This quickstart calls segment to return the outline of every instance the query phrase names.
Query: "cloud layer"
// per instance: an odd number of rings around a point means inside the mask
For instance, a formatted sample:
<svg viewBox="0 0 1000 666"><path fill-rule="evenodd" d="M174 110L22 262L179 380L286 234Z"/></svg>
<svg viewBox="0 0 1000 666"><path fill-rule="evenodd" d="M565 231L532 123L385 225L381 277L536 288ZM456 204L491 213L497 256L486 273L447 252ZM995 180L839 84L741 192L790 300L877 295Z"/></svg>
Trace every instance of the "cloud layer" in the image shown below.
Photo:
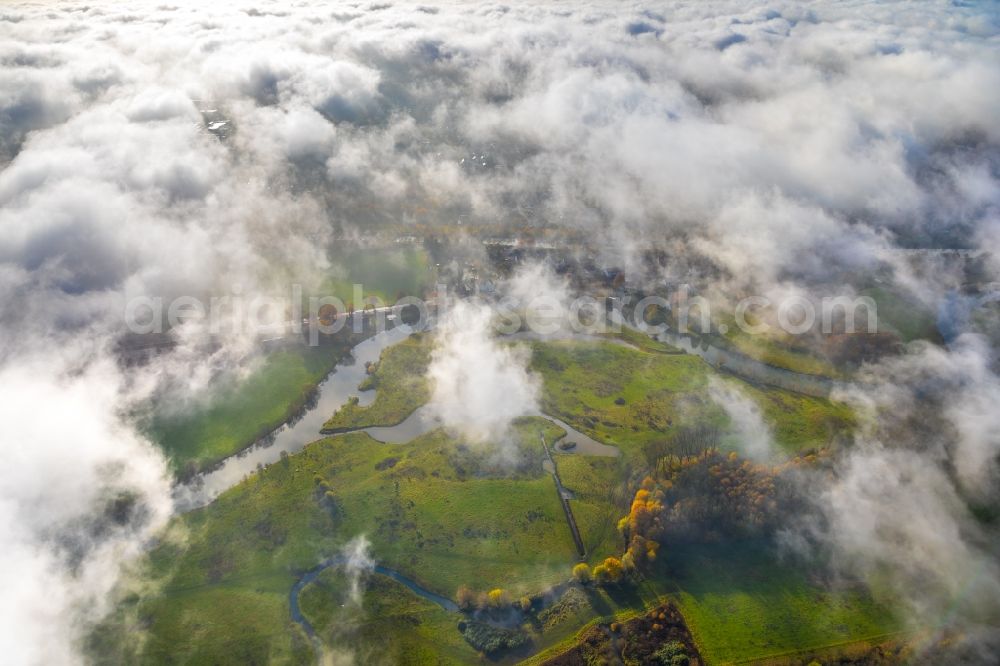
<svg viewBox="0 0 1000 666"><path fill-rule="evenodd" d="M316 284L338 239L390 224L566 226L582 231L609 263L632 266L640 248L670 242L682 261L706 256L732 281L782 289L888 261L912 289L940 297L944 282L913 277L889 250L899 245L964 246L995 250L1000 236L1000 21L995 5L725 1L689 3L614 2L390 4L301 2L5 4L0 12L0 406L5 412L0 440L0 562L5 578L0 647L18 663L73 663L78 641L125 563L169 512L163 460L125 416L143 397L169 386L183 395L199 391L220 368L244 366L253 345L236 335L206 353L204 330L186 329L178 352L144 369L123 371L109 359L129 297L271 292L293 281ZM950 575L987 552L962 512L965 501L996 498L996 426L989 418L998 390L989 351L971 340L951 351L917 350L904 367L887 368L876 400L897 399L904 410L921 401L906 386L941 381L963 399L943 399L930 437L903 422L904 438L879 431L841 467L826 493L831 541L850 562L884 562L896 557L880 528L847 523L865 497L876 507L929 506L920 521L935 520L956 550L917 549ZM457 306L434 361L435 403L447 421L480 438L533 408L537 389L517 353L497 346L483 331L483 311ZM865 478L882 465L903 477L875 493ZM916 521L906 543L927 533Z"/></svg>

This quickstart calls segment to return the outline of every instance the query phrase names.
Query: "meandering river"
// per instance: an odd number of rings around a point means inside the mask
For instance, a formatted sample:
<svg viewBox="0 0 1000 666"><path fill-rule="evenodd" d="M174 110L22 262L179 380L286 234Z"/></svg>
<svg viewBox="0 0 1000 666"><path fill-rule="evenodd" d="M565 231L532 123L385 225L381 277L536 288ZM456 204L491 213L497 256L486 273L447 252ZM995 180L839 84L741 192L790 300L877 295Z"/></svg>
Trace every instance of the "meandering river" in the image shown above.
<svg viewBox="0 0 1000 666"><path fill-rule="evenodd" d="M305 445L322 437L320 431L324 423L352 397L356 396L362 406L372 403L376 391L359 391L358 387L366 375L365 363L377 361L384 349L406 338L413 330L410 326L403 325L378 333L355 346L349 356L342 360L318 387L317 400L300 417L279 427L273 433L247 448L223 460L221 464L212 470L197 476L188 483L177 485L174 490L175 506L179 512L186 512L208 504L221 493L234 486L257 469L277 462L283 453L288 454L301 450ZM404 443L441 426L426 405L419 408L398 425L360 429L375 439L386 443ZM563 440L577 445L564 453L600 456L619 456L618 448L597 441L573 428L561 420L539 412L533 415L546 418L565 430L567 434ZM596 337L596 341L608 341Z"/></svg>
<svg viewBox="0 0 1000 666"><path fill-rule="evenodd" d="M389 443L404 443L440 427L442 423L435 417L429 405L422 405L398 425L374 427L359 429L379 441ZM568 450L557 448L557 453L577 454L595 456L616 457L620 455L620 450L616 447L604 444L575 429L562 420L540 412L535 412L527 415L544 418L557 425L567 432L566 436L557 441L576 444Z"/></svg>
<svg viewBox="0 0 1000 666"><path fill-rule="evenodd" d="M352 396L357 396L361 405L369 405L374 398L374 392L359 392L358 387L366 375L365 362L376 362L384 349L404 339L414 331L410 326L401 326L380 332L356 345L349 356L342 360L318 387L317 400L300 417L277 428L273 433L247 448L223 460L221 464L212 470L197 476L189 482L174 487L174 499L178 512L184 512L206 505L222 492L237 484L247 475L259 468L278 461L283 453L293 453L321 437L320 430L325 422Z"/></svg>
<svg viewBox="0 0 1000 666"><path fill-rule="evenodd" d="M191 482L174 487L174 500L178 511L184 512L203 506L259 468L277 462L283 453L294 453L321 436L320 431L325 421L354 395L362 406L374 401L375 391L359 391L358 387L366 375L365 363L377 361L384 349L406 338L414 329L403 325L381 332L356 345L349 356L339 363L319 386L316 402L298 418L281 426L270 435L248 448L227 458L215 469L197 476ZM713 366L747 378L805 394L825 397L835 390L849 387L848 383L777 368L735 352L709 345L697 345L690 338L666 332L659 338L689 353L697 355ZM376 440L393 443L407 442L440 426L426 404L397 425L362 429ZM542 413L535 413L567 431L563 442L576 444L567 451L559 447L559 452L599 456L618 456L618 448L600 442L573 428L561 420ZM550 339L530 334L518 333L504 338L514 340ZM600 342L616 342L607 338L573 335L569 338ZM624 341L616 341L626 347L635 348Z"/></svg>
<svg viewBox="0 0 1000 666"><path fill-rule="evenodd" d="M316 579L326 569L346 563L347 559L345 555L338 555L324 561L301 576L292 587L289 594L289 606L292 619L301 626L310 639L316 640L316 633L314 628L302 613L299 603L299 597L302 590ZM419 596L437 605L446 611L456 613L460 610L456 603L449 599L424 588L411 579L397 571L375 563L369 570L388 577L405 586Z"/></svg>
<svg viewBox="0 0 1000 666"><path fill-rule="evenodd" d="M851 383L820 376L801 373L771 365L736 351L719 347L709 344L698 344L689 336L682 335L669 331L658 333L658 339L682 350L687 353L699 356L714 368L730 372L745 379L770 385L790 391L821 398L829 397L834 391L846 390L852 387ZM613 322L648 336L648 334L630 322L616 309L609 314Z"/></svg>
<svg viewBox="0 0 1000 666"><path fill-rule="evenodd" d="M225 459L219 466L174 489L175 507L182 513L208 504L217 496L260 468L278 461L282 455L296 452L322 436L320 431L325 421L355 395L361 405L372 404L376 391L359 391L359 386L366 375L365 363L377 361L386 348L406 338L414 329L402 325L379 333L357 344L349 356L342 360L318 387L317 399L301 416L281 426L268 436L250 447ZM697 354L715 367L728 369L737 374L792 390L817 395L827 395L839 384L830 380L786 371L713 346L699 347L687 338L669 334L660 337L689 353ZM430 406L424 404L397 425L360 429L375 439L386 443L404 443L440 427L441 423L434 415ZM619 449L596 440L554 417L536 411L533 415L547 419L567 432L566 436L558 441L571 446L558 448L560 453L597 456L619 456ZM292 619L300 625L313 642L319 642L314 628L302 614L299 602L300 592L326 569L345 563L346 557L339 555L322 562L302 575L289 592L289 603ZM370 570L395 580L423 598L450 612L458 612L458 606L451 600L424 588L398 571L375 564ZM539 339L534 335L516 334L507 339ZM605 338L586 336L596 342L616 342ZM635 348L625 341L616 341L625 346Z"/></svg>

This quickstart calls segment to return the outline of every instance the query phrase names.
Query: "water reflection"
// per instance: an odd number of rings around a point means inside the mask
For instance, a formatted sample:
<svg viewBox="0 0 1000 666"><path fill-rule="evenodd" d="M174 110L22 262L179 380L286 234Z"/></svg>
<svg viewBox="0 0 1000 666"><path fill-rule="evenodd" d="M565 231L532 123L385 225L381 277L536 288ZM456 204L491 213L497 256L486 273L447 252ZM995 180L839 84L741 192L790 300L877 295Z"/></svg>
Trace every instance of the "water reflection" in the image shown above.
<svg viewBox="0 0 1000 666"><path fill-rule="evenodd" d="M359 392L358 387L366 375L365 363L377 361L384 349L406 338L414 329L403 325L379 333L355 346L350 356L339 363L319 386L316 400L298 419L281 426L270 435L252 446L224 460L218 468L197 476L189 483L175 487L174 498L177 510L183 512L202 506L212 501L217 495L240 482L245 476L259 468L277 462L283 453L294 453L321 436L319 432L326 420L352 396L357 396L361 405L370 404L374 399L374 391Z"/></svg>

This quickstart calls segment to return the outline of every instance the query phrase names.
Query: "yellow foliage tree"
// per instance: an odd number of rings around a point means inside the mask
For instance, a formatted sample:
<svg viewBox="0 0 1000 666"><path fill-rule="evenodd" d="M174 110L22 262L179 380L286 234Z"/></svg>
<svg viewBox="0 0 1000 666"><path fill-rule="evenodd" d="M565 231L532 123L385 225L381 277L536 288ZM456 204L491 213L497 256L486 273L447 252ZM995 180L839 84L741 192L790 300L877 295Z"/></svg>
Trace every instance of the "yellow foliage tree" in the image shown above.
<svg viewBox="0 0 1000 666"><path fill-rule="evenodd" d="M584 584L589 583L592 578L591 571L586 563L579 563L574 566L572 572L573 576L579 583Z"/></svg>
<svg viewBox="0 0 1000 666"><path fill-rule="evenodd" d="M510 604L509 598L507 592L499 588L488 591L488 602L491 607L496 608L501 608Z"/></svg>
<svg viewBox="0 0 1000 666"><path fill-rule="evenodd" d="M603 565L607 572L608 578L611 582L619 582L622 578L624 572L622 562L617 558L613 557L609 557L604 560Z"/></svg>

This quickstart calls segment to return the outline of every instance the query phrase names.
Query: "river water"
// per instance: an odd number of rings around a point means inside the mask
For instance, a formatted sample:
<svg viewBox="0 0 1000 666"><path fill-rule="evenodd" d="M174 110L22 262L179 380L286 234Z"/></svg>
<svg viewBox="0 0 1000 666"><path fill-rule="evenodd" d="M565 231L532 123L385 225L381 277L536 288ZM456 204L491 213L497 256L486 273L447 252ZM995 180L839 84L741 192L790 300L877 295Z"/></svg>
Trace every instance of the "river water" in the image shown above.
<svg viewBox="0 0 1000 666"><path fill-rule="evenodd" d="M379 333L355 346L349 356L339 363L318 387L316 402L297 419L281 426L270 435L248 448L225 459L217 468L197 476L189 483L176 486L174 490L175 508L182 513L208 504L221 493L235 485L259 468L277 462L283 453L291 454L300 450L307 444L322 437L320 431L327 420L352 397L357 397L362 407L372 403L376 391L359 391L358 387L366 375L365 363L377 361L383 350L407 337L413 330L410 326L402 325ZM361 430L377 440L388 443L405 443L442 425L425 404L395 426L366 428ZM565 430L568 435L559 442L572 442L577 445L568 450L556 449L561 453L614 457L620 454L618 449L595 440L558 419L539 412L533 415L548 419ZM602 337L594 341L608 342Z"/></svg>
<svg viewBox="0 0 1000 666"><path fill-rule="evenodd" d="M401 423L395 426L363 428L359 431L369 434L372 438L385 443L404 443L442 426L441 422L433 414L430 405L422 405ZM618 448L604 444L575 429L560 419L538 412L528 415L544 418L564 429L567 434L556 442L555 453L578 454L592 456L615 457L621 454ZM571 442L576 445L565 450L558 445Z"/></svg>
<svg viewBox="0 0 1000 666"><path fill-rule="evenodd" d="M749 380L766 384L790 391L821 398L829 397L833 392L846 390L853 386L849 383L820 376L800 373L768 364L735 351L718 347L710 344L696 344L691 337L675 333L668 330L658 334L656 338L688 353L699 356L714 368L726 371ZM619 310L613 310L609 315L612 322L643 334L649 335L627 320Z"/></svg>
<svg viewBox="0 0 1000 666"><path fill-rule="evenodd" d="M302 575L291 588L289 595L289 606L292 620L301 626L309 637L315 641L316 637L315 629L302 613L299 603L299 597L301 592L306 586L315 581L322 572L331 567L342 565L346 562L346 556L338 555L327 560ZM387 577L403 585L419 596L437 605L446 611L456 613L460 610L458 605L450 599L444 597L424 588L398 571L376 564L369 569L373 572Z"/></svg>
<svg viewBox="0 0 1000 666"><path fill-rule="evenodd" d="M198 475L189 483L176 486L174 490L174 501L178 512L184 512L206 505L222 492L235 485L258 468L278 461L282 453L295 453L307 444L320 438L320 428L352 396L357 396L361 405L368 405L375 399L374 391L359 392L358 387L366 375L365 363L377 361L384 349L406 338L414 329L404 325L380 333L361 342L353 348L350 356L340 362L319 386L316 402L297 419L281 426L270 435L248 448L225 459L220 466L206 473Z"/></svg>
<svg viewBox="0 0 1000 666"><path fill-rule="evenodd" d="M174 488L175 507L181 513L203 506L259 468L277 462L283 453L293 453L321 437L320 431L325 421L354 395L364 407L374 401L375 391L359 391L358 387L366 375L365 363L377 361L384 349L406 338L413 330L410 326L403 325L381 332L355 346L349 356L339 363L319 386L316 402L297 419L280 427L269 436L250 447L226 459L216 469L197 476L189 483ZM847 388L850 384L816 376L803 374L772 366L733 351L709 345L698 345L690 338L667 331L659 335L660 339L688 353L699 356L712 366L746 378L808 395L827 397L834 391ZM388 443L405 443L440 426L429 406L423 405L397 425L362 429L376 440ZM600 442L573 428L561 420L542 413L535 413L567 431L566 437L554 443L556 453L601 456L619 456L618 448ZM506 340L523 341L562 339L615 343L634 349L633 345L620 340L571 333L566 335L544 336L523 332L501 337ZM638 331L616 311L612 313L612 321ZM565 450L558 445L571 442L576 445Z"/></svg>

